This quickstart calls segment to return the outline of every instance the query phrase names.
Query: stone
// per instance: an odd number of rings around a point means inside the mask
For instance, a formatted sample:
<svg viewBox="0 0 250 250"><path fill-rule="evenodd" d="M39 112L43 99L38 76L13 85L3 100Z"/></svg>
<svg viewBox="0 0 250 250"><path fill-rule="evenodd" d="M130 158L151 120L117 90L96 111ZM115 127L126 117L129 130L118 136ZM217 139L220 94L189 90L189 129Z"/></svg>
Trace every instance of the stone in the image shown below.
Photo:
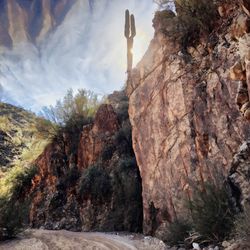
<svg viewBox="0 0 250 250"><path fill-rule="evenodd" d="M97 111L94 121L83 127L81 131L65 132L62 137L57 137L46 147L44 151L35 162L38 169L38 173L32 181L32 187L26 191L25 196L32 197L29 217L31 227L38 228L42 226L46 229L53 230L88 231L121 231L142 232L142 211L141 180L130 142L130 125L127 114L128 101L124 93L120 95L116 93L117 100L124 100L121 108L114 99L114 106L107 104L101 105ZM126 140L122 137L117 141L118 134L123 129L127 131ZM123 118L118 119L118 108L123 111Z"/></svg>
<svg viewBox="0 0 250 250"><path fill-rule="evenodd" d="M248 16L241 14L243 15L239 15L234 21L234 23L231 29L231 33L233 38L238 40L242 37L247 33L249 33L250 29L250 20Z"/></svg>
<svg viewBox="0 0 250 250"><path fill-rule="evenodd" d="M231 80L238 81L242 81L246 80L246 76L245 72L242 67L241 61L238 61L231 67L230 72L230 76Z"/></svg>
<svg viewBox="0 0 250 250"><path fill-rule="evenodd" d="M250 17L250 1L248 0L241 0L239 1L244 12Z"/></svg>
<svg viewBox="0 0 250 250"><path fill-rule="evenodd" d="M177 52L181 50L168 49L174 47L168 39L156 40L158 30L156 30L155 37L151 43L145 57L141 60L133 71L138 72L144 68L149 72L145 77L141 78L136 74L136 79L129 79L127 85L129 100L129 113L133 134L133 146L142 179L143 193L144 225L144 232L160 235L166 226L177 217L186 216L183 200L188 199L192 189L190 183L194 185L198 181L214 180L217 175L216 170L226 177L231 167L234 155L241 143L249 137L250 125L248 121L242 117L235 100L238 92L238 86L230 78L230 74L233 80L246 80L246 73L244 69L245 58L241 58L241 53L248 50L248 42L244 42L233 41L227 49L223 45L224 41L223 37L228 37L231 31L231 26L223 31L223 36L219 34L210 54L199 57L191 58L191 63L186 63L182 56ZM247 100L246 95L238 96L241 105ZM239 9L234 7L235 15L239 17ZM244 29L244 40L248 41L248 35ZM190 47L190 51L196 51Z"/></svg>
<svg viewBox="0 0 250 250"><path fill-rule="evenodd" d="M201 249L198 243L192 243L193 249L197 250L201 250Z"/></svg>
<svg viewBox="0 0 250 250"><path fill-rule="evenodd" d="M236 203L238 207L242 208L246 208L247 205L250 205L250 151L250 141L245 141L239 148L233 159L232 165L230 171L229 178L231 186L234 186L233 190L238 190L236 194L239 194L236 196L235 194Z"/></svg>

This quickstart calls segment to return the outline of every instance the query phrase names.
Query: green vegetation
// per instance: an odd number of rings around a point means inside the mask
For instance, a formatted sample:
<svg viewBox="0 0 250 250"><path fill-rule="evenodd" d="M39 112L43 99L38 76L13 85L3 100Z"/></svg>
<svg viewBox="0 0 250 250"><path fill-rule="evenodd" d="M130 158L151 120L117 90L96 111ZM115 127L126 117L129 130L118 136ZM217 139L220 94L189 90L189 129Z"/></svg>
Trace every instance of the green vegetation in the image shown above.
<svg viewBox="0 0 250 250"><path fill-rule="evenodd" d="M91 197L91 200L96 202L100 201L104 201L108 198L106 197L111 197L111 195L112 189L109 175L105 170L105 169L100 166L96 165L89 167L85 170L83 172L80 181L79 188L79 192L80 196L84 199Z"/></svg>
<svg viewBox="0 0 250 250"><path fill-rule="evenodd" d="M78 124L80 121L94 116L101 102L98 98L97 95L92 92L83 89L79 89L75 96L72 89L69 89L66 94L63 100L58 100L55 106L43 107L41 112L41 116L52 122L61 126L69 127L73 125Z"/></svg>
<svg viewBox="0 0 250 250"><path fill-rule="evenodd" d="M170 38L174 41L178 41L183 49L183 52L187 53L187 46L195 46L199 40L201 36L206 38L210 34L214 27L218 17L217 16L216 6L214 5L213 1L199 0L174 0L176 1L168 0L156 0L155 2L161 6L167 9L167 11L158 11L155 16L154 23L156 26L160 23L162 28L161 31ZM175 5L176 14L169 9L173 9L173 5Z"/></svg>
<svg viewBox="0 0 250 250"><path fill-rule="evenodd" d="M0 103L0 131L1 137L0 148L1 152L0 157L0 240L3 240L14 237L25 225L28 217L27 213L28 213L29 202L24 193L32 186L31 180L37 172L37 168L32 164L43 151L49 141L46 135L40 134L37 128L38 118L32 113L11 105L3 103Z"/></svg>
<svg viewBox="0 0 250 250"><path fill-rule="evenodd" d="M193 185L193 192L191 200L185 201L184 206L189 213L185 219L181 218L177 218L167 226L166 230L163 236L164 241L171 246L183 246L187 247L190 246L193 241L197 242L205 246L209 244L219 243L227 239L231 234L234 228L235 212L233 208L227 188L223 185L219 186L209 182ZM250 232L247 228L247 222L242 232ZM238 235L242 235L240 226L237 228Z"/></svg>
<svg viewBox="0 0 250 250"><path fill-rule="evenodd" d="M171 246L177 246L182 245L182 247L185 243L185 239L188 238L190 231L191 233L192 228L191 223L188 221L181 218L179 219L177 219L172 222L167 229L163 237L164 237L164 241L168 243Z"/></svg>
<svg viewBox="0 0 250 250"><path fill-rule="evenodd" d="M25 226L28 216L29 200L25 196L25 189L29 189L32 185L31 181L37 172L36 166L32 166L32 167L24 169L19 169L19 171L13 171L16 169L12 169L9 171L4 179L0 179L1 183L0 187L2 188L0 191L0 240L4 240L12 238L16 236ZM4 191L2 187L6 187Z"/></svg>
<svg viewBox="0 0 250 250"><path fill-rule="evenodd" d="M23 226L23 214L24 210L20 207L20 204L16 204L13 200L9 201L7 199L1 198L0 199L0 241L10 239L14 237L22 230Z"/></svg>
<svg viewBox="0 0 250 250"><path fill-rule="evenodd" d="M223 186L217 186L211 183L205 183L203 191L198 188L194 191L193 200L189 202L192 218L192 222L194 230L200 234L204 241L213 242L219 242L225 239L230 234L233 227L234 216L234 212L231 205L229 194L228 190Z"/></svg>
<svg viewBox="0 0 250 250"><path fill-rule="evenodd" d="M239 214L236 218L235 223L234 235L237 239L245 241L247 243L249 243L250 241L250 205L247 205L243 213Z"/></svg>

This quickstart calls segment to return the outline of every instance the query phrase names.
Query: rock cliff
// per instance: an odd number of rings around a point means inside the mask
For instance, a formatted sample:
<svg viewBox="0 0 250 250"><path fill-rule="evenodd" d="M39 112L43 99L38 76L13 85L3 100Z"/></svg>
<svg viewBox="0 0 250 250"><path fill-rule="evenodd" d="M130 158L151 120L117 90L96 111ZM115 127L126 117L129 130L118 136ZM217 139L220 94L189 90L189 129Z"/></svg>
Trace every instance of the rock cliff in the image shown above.
<svg viewBox="0 0 250 250"><path fill-rule="evenodd" d="M112 104L104 104L100 106L93 122L88 124L83 127L82 131L65 131L56 137L52 143L48 145L43 154L37 159L35 163L38 169L38 173L34 178L32 187L29 193L31 198L30 221L32 227L43 227L47 229L65 229L75 231L131 231L138 232L142 230L142 209L141 186L141 179L132 148L130 124L128 118L127 103L126 96L118 92L109 97L110 103L119 95L125 100L113 108Z"/></svg>
<svg viewBox="0 0 250 250"><path fill-rule="evenodd" d="M168 223L186 214L183 208L184 201L190 198L190 191L193 183L208 181L217 181L218 177L228 174L234 155L243 141L249 139L250 133L250 127L247 114L249 97L249 65L248 61L249 49L249 6L242 1L241 5L227 3L219 6L218 11L220 17L209 36L205 39L200 39L198 45L188 46L184 52L180 43L173 41L170 36L166 35L168 29L175 25L172 13L165 20L165 24L158 20L154 19L155 35L145 55L130 75L127 84L127 91L129 98L129 114L132 127L133 146L142 179L144 219L144 233L160 233ZM245 103L243 114L246 119L241 116L240 110Z"/></svg>

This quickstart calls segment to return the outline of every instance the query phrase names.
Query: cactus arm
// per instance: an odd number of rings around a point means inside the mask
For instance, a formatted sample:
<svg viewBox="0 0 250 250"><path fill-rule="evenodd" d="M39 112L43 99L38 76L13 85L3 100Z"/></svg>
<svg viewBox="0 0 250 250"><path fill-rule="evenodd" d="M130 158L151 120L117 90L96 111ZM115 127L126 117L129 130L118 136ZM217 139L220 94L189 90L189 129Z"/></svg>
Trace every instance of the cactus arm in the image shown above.
<svg viewBox="0 0 250 250"><path fill-rule="evenodd" d="M131 37L133 37L133 39L136 35L136 34L135 19L133 13L131 16Z"/></svg>
<svg viewBox="0 0 250 250"><path fill-rule="evenodd" d="M124 34L127 39L129 38L130 34L130 17L129 10L126 10L125 15L125 29Z"/></svg>

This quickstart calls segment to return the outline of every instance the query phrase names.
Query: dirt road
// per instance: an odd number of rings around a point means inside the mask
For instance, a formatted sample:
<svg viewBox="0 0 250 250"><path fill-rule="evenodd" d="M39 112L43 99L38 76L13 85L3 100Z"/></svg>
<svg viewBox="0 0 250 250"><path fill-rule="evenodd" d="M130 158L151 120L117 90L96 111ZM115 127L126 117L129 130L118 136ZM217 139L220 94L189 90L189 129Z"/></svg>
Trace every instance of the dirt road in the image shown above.
<svg viewBox="0 0 250 250"><path fill-rule="evenodd" d="M131 235L123 236L114 234L98 233L71 232L67 231L28 230L21 236L18 239L7 242L0 244L0 250L80 250L84 249L89 250L165 250L166 248L163 242L153 238L136 235Z"/></svg>

